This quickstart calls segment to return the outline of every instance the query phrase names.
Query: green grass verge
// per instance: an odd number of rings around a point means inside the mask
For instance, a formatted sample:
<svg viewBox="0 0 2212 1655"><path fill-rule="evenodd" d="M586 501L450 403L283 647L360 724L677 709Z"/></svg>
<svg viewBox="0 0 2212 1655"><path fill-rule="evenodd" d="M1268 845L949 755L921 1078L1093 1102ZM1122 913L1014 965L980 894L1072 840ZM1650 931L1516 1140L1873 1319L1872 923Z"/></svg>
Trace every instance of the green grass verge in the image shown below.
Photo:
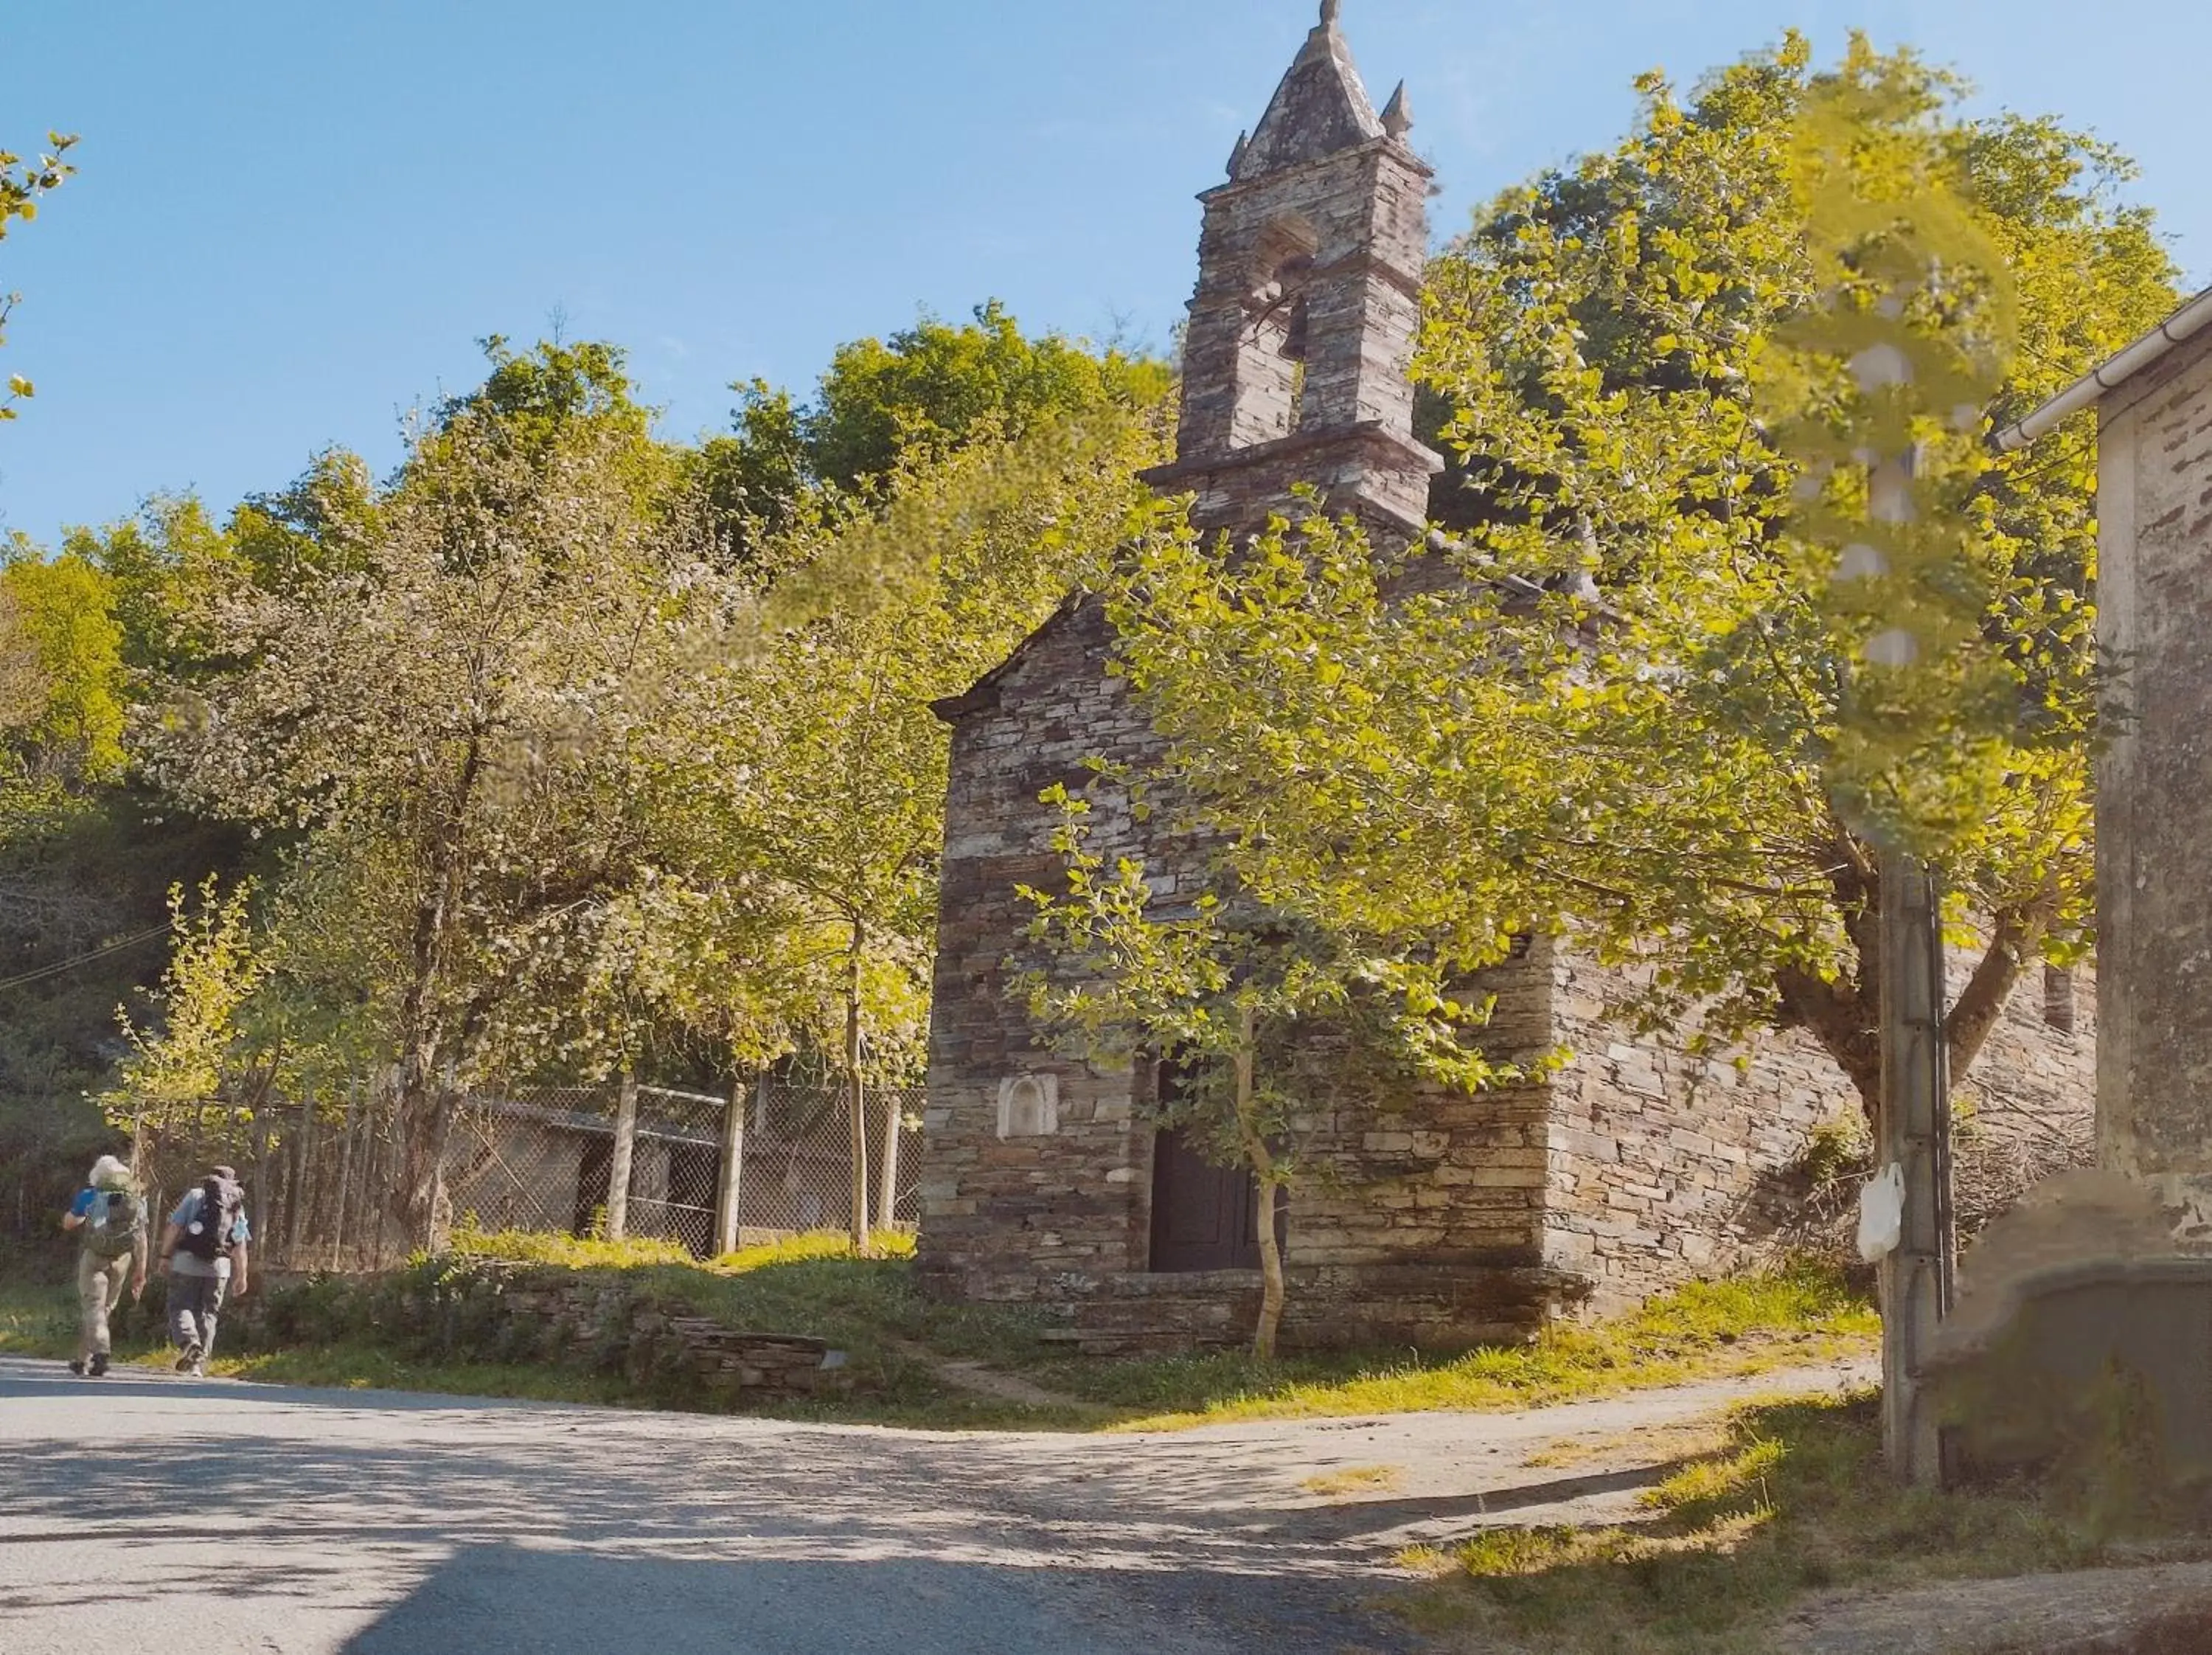
<svg viewBox="0 0 2212 1655"><path fill-rule="evenodd" d="M1458 1357L1305 1359L1262 1366L1233 1354L1127 1366L1119 1373L1101 1372L1097 1388L1115 1390L1126 1406L1158 1409L1124 1421L1130 1428L1167 1428L1233 1420L1379 1414L1451 1409L1491 1411L1547 1405L1693 1381L1751 1375L1868 1353L1879 1342L1879 1319L1870 1305L1832 1271L1809 1265L1677 1289L1625 1316L1587 1325L1558 1325L1526 1347L1483 1349Z"/></svg>
<svg viewBox="0 0 2212 1655"><path fill-rule="evenodd" d="M1171 1429L1217 1421L1454 1409L1512 1409L1809 1363L1872 1349L1879 1330L1870 1308L1832 1274L1809 1267L1679 1289L1618 1320L1552 1329L1529 1347L1428 1358L1410 1352L1314 1354L1260 1363L1239 1353L1121 1359L1073 1357L1037 1339L1045 1318L1012 1307L945 1305L923 1297L912 1283L910 1238L888 1238L876 1257L855 1257L843 1236L809 1236L702 1263L664 1244L468 1233L457 1238L457 1253L576 1270L665 1299L735 1328L816 1336L846 1351L860 1385L855 1393L779 1407L786 1416L866 1421L944 1428ZM460 1344L425 1349L392 1329L378 1337L358 1286L335 1281L301 1285L283 1339L239 1339L217 1371L270 1381L681 1406L682 1395L626 1385L617 1377ZM0 1289L0 1351L58 1357L74 1348L74 1297L68 1289ZM957 1360L1017 1378L1060 1399L1048 1406L978 1394L945 1378L942 1365ZM118 1351L125 1359L160 1360L158 1324L143 1311L145 1338L126 1317Z"/></svg>
<svg viewBox="0 0 2212 1655"><path fill-rule="evenodd" d="M1808 1593L1832 1589L1899 1589L1939 1580L2084 1567L2109 1560L2105 1544L2086 1526L2054 1513L2040 1489L2025 1483L1948 1494L1899 1487L1881 1463L1877 1399L1872 1395L1745 1404L1715 1426L1710 1439L1643 1497L1650 1520L1630 1527L1492 1529L1448 1554L1429 1552L1407 1560L1438 1573L1411 1613L1446 1649L1493 1650L1500 1641L1571 1655L1720 1655L1770 1648L1774 1623Z"/></svg>

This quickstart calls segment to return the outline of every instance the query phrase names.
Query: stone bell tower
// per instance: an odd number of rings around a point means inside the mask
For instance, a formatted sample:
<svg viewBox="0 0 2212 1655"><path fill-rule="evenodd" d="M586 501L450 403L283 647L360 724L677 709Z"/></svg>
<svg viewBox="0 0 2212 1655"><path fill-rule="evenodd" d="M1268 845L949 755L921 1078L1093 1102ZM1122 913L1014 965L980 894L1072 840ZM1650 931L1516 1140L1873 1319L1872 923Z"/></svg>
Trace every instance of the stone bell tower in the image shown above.
<svg viewBox="0 0 2212 1655"><path fill-rule="evenodd" d="M1229 181L1205 192L1198 286L1189 307L1177 459L1146 478L1162 490L1194 494L1193 520L1201 530L1251 530L1290 505L1294 484L1317 485L1333 510L1355 510L1382 532L1419 533L1425 524L1429 479L1443 463L1413 435L1413 391L1408 375L1427 248L1427 200L1432 173L1406 144L1411 121L1402 84L1377 116L1339 26L1339 0L1329 0L1255 131L1239 139L1229 163Z"/></svg>
<svg viewBox="0 0 2212 1655"><path fill-rule="evenodd" d="M1064 1321L1048 1337L1181 1344L1249 1324L1240 1303L1258 1294L1257 1196L1248 1171L1218 1166L1156 1117L1166 1075L1156 1062L1091 1062L1046 1040L1011 984L1036 909L1021 892L1065 881L1059 810L1042 799L1056 784L1086 798L1092 849L1138 861L1164 897L1205 888L1212 849L1203 831L1178 821L1162 739L1121 672L1104 603L1080 592L971 689L935 704L952 731L932 1006L917 1275L933 1293L1041 1305ZM1219 185L1206 192L1199 277L1189 310L1178 455L1146 478L1163 492L1191 496L1196 527L1242 537L1294 507L1294 487L1316 485L1331 512L1355 514L1382 545L1424 533L1429 481L1442 462L1415 440L1409 370L1425 265L1430 170L1409 150L1403 91L1377 114L1354 68L1331 0ZM1437 1134L1427 1157L1407 1154L1391 1100L1349 1100L1312 1144L1332 1172L1295 1202L1288 1263L1298 1283L1286 1340L1462 1341L1521 1327L1536 1313L1528 1285L1467 1261L1533 1261L1538 1244L1533 1195L1500 1185L1542 1174L1447 1163L1436 1144L1478 1159L1494 1144L1533 1168L1527 1100L1466 1106L1473 1123ZM1097 760L1154 777L1150 810L1100 776Z"/></svg>

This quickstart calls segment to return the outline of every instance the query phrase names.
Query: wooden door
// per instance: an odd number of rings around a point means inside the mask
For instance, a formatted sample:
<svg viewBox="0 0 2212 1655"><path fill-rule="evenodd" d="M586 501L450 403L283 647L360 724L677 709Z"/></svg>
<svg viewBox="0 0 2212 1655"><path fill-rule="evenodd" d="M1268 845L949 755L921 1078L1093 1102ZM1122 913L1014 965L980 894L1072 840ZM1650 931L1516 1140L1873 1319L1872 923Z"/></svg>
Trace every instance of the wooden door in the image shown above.
<svg viewBox="0 0 2212 1655"><path fill-rule="evenodd" d="M1248 1169L1214 1166L1200 1155L1179 1131L1164 1130L1157 1135L1154 1153L1150 1269L1156 1274L1231 1269L1258 1269L1260 1263L1255 1226L1258 1196L1255 1179Z"/></svg>

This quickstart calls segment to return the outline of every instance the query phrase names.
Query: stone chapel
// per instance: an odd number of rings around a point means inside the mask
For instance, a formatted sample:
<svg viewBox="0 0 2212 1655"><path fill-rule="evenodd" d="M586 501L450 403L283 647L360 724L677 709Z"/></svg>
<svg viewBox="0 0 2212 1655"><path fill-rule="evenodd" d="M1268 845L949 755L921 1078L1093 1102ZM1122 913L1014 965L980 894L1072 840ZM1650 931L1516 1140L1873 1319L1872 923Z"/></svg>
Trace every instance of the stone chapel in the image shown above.
<svg viewBox="0 0 2212 1655"><path fill-rule="evenodd" d="M1336 1099L1315 1125L1328 1174L1290 1196L1285 1344L1410 1344L1438 1348L1522 1338L1565 1310L1614 1306L1743 1259L1796 1200L1788 1177L1814 1128L1856 1104L1844 1075L1803 1036L1770 1038L1739 1069L1612 1026L1605 972L1542 940L1487 980L1498 999L1490 1040L1508 1054L1571 1047L1577 1060L1545 1082L1471 1096L1434 1091ZM1143 762L1158 742L1109 666L1112 643L1098 603L1079 593L981 682L937 707L953 733L929 1056L919 1268L930 1290L951 1297L1043 1305L1066 1318L1053 1335L1085 1349L1165 1348L1243 1336L1258 1293L1255 1196L1249 1176L1214 1167L1148 1120L1164 1066L1105 1068L1054 1055L1006 986L1031 910L1017 889L1062 882L1046 788L1091 782L1091 758ZM1191 502L1194 525L1231 539L1258 529L1305 483L1386 544L1425 534L1440 458L1416 439L1410 366L1428 248L1431 171L1413 149L1404 88L1376 112L1328 0L1257 125L1234 149L1225 180L1206 192L1184 355L1177 457L1146 480ZM2088 1098L2089 1026L2015 1006L1977 1063L1976 1085L2041 1106ZM1197 857L1155 814L1140 821L1093 792L1095 848L1140 858L1166 891Z"/></svg>

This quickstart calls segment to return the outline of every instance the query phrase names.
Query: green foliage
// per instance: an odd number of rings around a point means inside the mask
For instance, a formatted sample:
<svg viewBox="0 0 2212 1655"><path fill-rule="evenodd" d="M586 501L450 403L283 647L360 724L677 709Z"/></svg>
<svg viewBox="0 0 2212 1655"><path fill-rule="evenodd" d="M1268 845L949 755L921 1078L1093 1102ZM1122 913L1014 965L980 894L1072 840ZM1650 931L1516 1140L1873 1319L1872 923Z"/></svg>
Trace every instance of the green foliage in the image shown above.
<svg viewBox="0 0 2212 1655"><path fill-rule="evenodd" d="M807 405L758 379L733 386L741 395L733 435L709 439L690 461L689 470L730 557L741 560L754 555L765 538L787 529L822 492L876 496L907 469L942 459L973 443L996 447L1064 425L1091 425L1155 415L1167 402L1173 378L1166 363L1110 348L1102 351L1054 334L1029 338L1000 302L978 306L972 322L953 326L928 317L884 341L871 338L841 345Z"/></svg>
<svg viewBox="0 0 2212 1655"><path fill-rule="evenodd" d="M1814 1186L1830 1185L1869 1171L1873 1139L1863 1113L1819 1124L1808 1135L1796 1162L1797 1171Z"/></svg>
<svg viewBox="0 0 2212 1655"><path fill-rule="evenodd" d="M611 424L641 443L648 433L649 412L635 400L623 349L600 341L570 345L556 340L540 342L526 353L516 353L503 336L494 334L480 342L490 369L481 386L440 404L434 413L442 428L477 421L495 423L533 453L544 453L570 428L581 423Z"/></svg>
<svg viewBox="0 0 2212 1655"><path fill-rule="evenodd" d="M973 322L954 326L928 317L884 342L867 338L840 347L799 428L810 469L816 477L842 488L857 488L884 477L916 448L942 449L983 434L1017 439L1051 422L1086 417L1112 407L1136 412L1160 403L1170 380L1164 364L1110 349L1101 355L1055 334L1029 340L1001 303L994 300L976 307Z"/></svg>
<svg viewBox="0 0 2212 1655"><path fill-rule="evenodd" d="M94 563L70 552L44 559L20 551L0 569L0 593L4 593L6 633L0 636L0 649L32 666L44 695L16 693L19 712L7 724L15 759L27 770L77 784L113 780L125 764L121 630L113 616L113 585Z"/></svg>
<svg viewBox="0 0 2212 1655"><path fill-rule="evenodd" d="M663 934L697 936L708 923L721 928L720 949L645 964L638 991L720 1031L744 1056L770 1056L799 1044L835 1050L856 1008L872 1074L885 1078L911 1068L922 1042L950 739L931 703L964 689L1001 659L1125 537L1145 505L1133 472L1161 452L1157 424L1119 417L909 455L881 484L876 502L816 496L757 554L761 583L681 678L665 685L650 796L671 873L715 900L659 901ZM747 903L763 926L749 938L730 931L725 916L732 900ZM710 981L727 1003L718 1020L702 992Z"/></svg>
<svg viewBox="0 0 2212 1655"><path fill-rule="evenodd" d="M1491 1527L1453 1550L1447 1566L1452 1577L1425 1593L1413 1618L1431 1632L1449 1628L1564 1652L1726 1652L1772 1648L1776 1623L1805 1595L1844 1588L1865 1593L1942 1581L2087 1567L2107 1560L2093 1536L2046 1511L2028 1486L1950 1495L1899 1487L1882 1464L1876 1400L1863 1393L1852 1398L1746 1403L1707 1433L1684 1464L1653 1483L1642 1500L1652 1516L1632 1527ZM1656 1443L1650 1453L1622 1457L1644 1466L1665 1449Z"/></svg>
<svg viewBox="0 0 2212 1655"><path fill-rule="evenodd" d="M1949 1026L1953 1072L1964 1074L2026 964L2079 946L2090 917L2087 737L2094 699L2092 479L2079 466L1984 459L1947 407L1911 424L1929 458L1914 535L1866 536L1864 482L1833 467L1823 487L1797 454L1815 429L1829 453L1856 420L1896 434L1904 405L1863 392L1842 364L1894 324L1965 399L2007 331L2021 349L1977 426L2129 338L2171 305L2172 271L2141 215L2111 204L2112 154L2047 122L1963 118L1955 86L1906 54L1883 58L1863 46L1824 76L1797 40L1712 76L1687 102L1649 76L1639 126L1619 146L1504 194L1434 265L1419 362L1469 485L1464 539L1436 551L1312 532L1232 563L1174 536L1154 537L1133 558L1122 654L1212 822L1237 839L1236 873L1256 898L1325 922L1347 914L1382 933L1431 934L1462 968L1486 964L1504 933L1565 926L1601 957L1642 969L1641 1020L1718 1044L1773 1023L1808 1029L1872 1098L1876 849L1860 827L1877 792L1915 820L1980 959ZM2002 250L2014 302L1989 273L1925 283L1895 319L1879 303L1906 249ZM1917 624L1941 618L1917 674L1873 683L1859 667L1900 581L1916 591ZM1896 552L1885 585L1834 587L1833 529ZM1942 205L1954 179L1971 204Z"/></svg>
<svg viewBox="0 0 2212 1655"><path fill-rule="evenodd" d="M212 873L199 885L196 910L181 885L169 891L169 909L174 947L159 987L149 997L159 1015L156 1027L141 1025L121 1007L116 1015L130 1051L118 1066L114 1084L99 1100L111 1124L119 1129L193 1118L205 1125L211 1112L229 1125L240 1112L222 1104L235 1076L240 1010L267 973L266 959L256 948L250 909L255 886L248 880L224 892Z"/></svg>
<svg viewBox="0 0 2212 1655"><path fill-rule="evenodd" d="M63 158L77 141L76 136L49 132L50 151L28 161L17 154L0 149L0 241L4 241L15 220L27 223L37 216L40 199L76 170ZM33 385L22 375L9 375L5 396L0 396L0 422L17 418L15 403L33 394ZM5 326L18 295L0 293L0 345L5 343Z"/></svg>

